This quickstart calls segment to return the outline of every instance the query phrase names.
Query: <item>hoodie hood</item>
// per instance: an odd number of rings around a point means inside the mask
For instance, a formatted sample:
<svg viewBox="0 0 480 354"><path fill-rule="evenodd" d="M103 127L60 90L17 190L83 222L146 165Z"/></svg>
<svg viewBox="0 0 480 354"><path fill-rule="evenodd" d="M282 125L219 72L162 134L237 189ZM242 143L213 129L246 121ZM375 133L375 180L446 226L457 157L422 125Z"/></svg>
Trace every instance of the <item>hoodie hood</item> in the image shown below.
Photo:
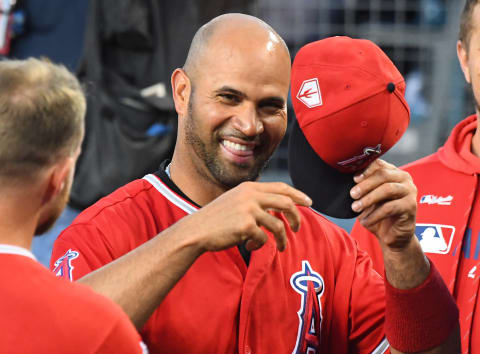
<svg viewBox="0 0 480 354"><path fill-rule="evenodd" d="M452 131L444 146L438 150L438 156L441 162L450 169L470 175L480 173L480 159L471 153L471 141L477 127L477 115L471 115L456 125Z"/></svg>

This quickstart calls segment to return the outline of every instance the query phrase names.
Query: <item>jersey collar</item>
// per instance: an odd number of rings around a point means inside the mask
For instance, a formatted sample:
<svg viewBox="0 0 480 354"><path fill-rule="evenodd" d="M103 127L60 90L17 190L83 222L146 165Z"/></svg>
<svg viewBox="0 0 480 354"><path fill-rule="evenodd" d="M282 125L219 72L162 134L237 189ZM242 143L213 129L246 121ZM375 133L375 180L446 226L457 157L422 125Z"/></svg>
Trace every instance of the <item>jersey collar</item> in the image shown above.
<svg viewBox="0 0 480 354"><path fill-rule="evenodd" d="M174 192L180 197L189 203L197 207L198 208L202 208L198 204L191 200L187 195L183 193L177 185L170 179L165 170L170 163L170 160L167 159L162 162L158 171L154 173L168 188ZM249 265L251 253L247 250L244 243L237 246L242 257L248 266ZM175 204L181 208L185 211L190 214L192 213L191 206L186 206L181 203L170 200ZM151 183L155 181L150 181Z"/></svg>
<svg viewBox="0 0 480 354"><path fill-rule="evenodd" d="M162 182L170 189L182 198L188 202L192 204L198 208L202 207L190 199L187 195L183 193L177 185L170 179L165 171L166 167L170 164L170 160L167 159L162 162L158 171L153 174L158 177L159 177Z"/></svg>
<svg viewBox="0 0 480 354"><path fill-rule="evenodd" d="M0 254L8 254L19 255L23 256L36 260L36 259L32 252L25 248L13 245L4 244L0 244Z"/></svg>

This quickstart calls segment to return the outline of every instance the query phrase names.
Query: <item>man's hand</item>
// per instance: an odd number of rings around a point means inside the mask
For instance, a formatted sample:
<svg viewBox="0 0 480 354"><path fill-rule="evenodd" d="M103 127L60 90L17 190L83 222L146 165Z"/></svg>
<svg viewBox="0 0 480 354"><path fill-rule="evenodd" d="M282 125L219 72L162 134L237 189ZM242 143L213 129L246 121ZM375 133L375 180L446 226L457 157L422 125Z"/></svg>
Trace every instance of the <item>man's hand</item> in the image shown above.
<svg viewBox="0 0 480 354"><path fill-rule="evenodd" d="M362 174L354 176L354 181L358 184L350 190L352 198L357 200L352 205L352 209L357 212L361 212L358 219L361 224L378 237L380 244L394 250L400 250L407 247L414 235L415 226L417 190L409 174L382 160L376 159Z"/></svg>
<svg viewBox="0 0 480 354"><path fill-rule="evenodd" d="M360 213L358 221L378 238L382 250L385 268L385 274L389 284L394 288L401 289L409 289L417 287L424 282L430 273L430 263L425 256L415 235L416 202L417 190L409 174L382 160L377 159L365 169L363 173L354 177L357 185L351 189L351 196L356 200L352 205L352 209ZM391 353L401 353L394 345L405 346L403 333L398 333L398 321L404 321L403 327L411 325L415 328L434 328L439 321L435 318L429 323L422 322L420 327L416 324L414 319L419 317L418 310L406 317L404 316L413 306L402 307L405 303L405 299L412 296L403 294L403 302L397 300L402 297L387 290L386 301L386 319L385 323L387 338L391 344ZM437 346L424 353L460 353L461 349L459 337L458 322L456 327L444 341ZM454 302L444 284L439 285L435 283L434 290L443 289L443 304L439 308L447 313L455 313ZM420 317L432 318L432 313L428 311ZM421 334L417 334L421 338L425 337ZM437 292L435 299L439 296Z"/></svg>
<svg viewBox="0 0 480 354"><path fill-rule="evenodd" d="M298 231L300 224L300 215L296 205L311 206L311 199L300 191L284 183L278 182L271 183L245 182L225 193L193 214L179 221L176 226L185 230L183 231L177 230L180 234L189 235L194 235L202 251L219 251L245 242L248 250L258 249L268 240L263 228L271 232L275 238L279 250L282 251L287 247L286 227L290 227L294 231ZM281 212L288 221L289 225L285 225L282 220L275 216L271 212Z"/></svg>
<svg viewBox="0 0 480 354"><path fill-rule="evenodd" d="M352 206L353 210L361 213L358 218L361 224L378 237L383 254L386 276L391 285L399 289L407 289L415 287L423 282L429 274L430 264L426 258L417 239L414 235L416 211L416 199L417 191L409 174L382 160L377 159L365 169L362 174L355 176L356 186L352 188L351 193L352 198L356 199Z"/></svg>

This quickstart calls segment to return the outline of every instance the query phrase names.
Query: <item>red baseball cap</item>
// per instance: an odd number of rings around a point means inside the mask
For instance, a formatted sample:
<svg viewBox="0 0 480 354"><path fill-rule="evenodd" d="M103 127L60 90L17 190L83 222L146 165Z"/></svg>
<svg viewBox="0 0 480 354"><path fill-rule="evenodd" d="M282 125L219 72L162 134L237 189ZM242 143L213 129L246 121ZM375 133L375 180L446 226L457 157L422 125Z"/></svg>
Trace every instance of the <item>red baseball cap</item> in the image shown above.
<svg viewBox="0 0 480 354"><path fill-rule="evenodd" d="M297 120L293 124L289 142L289 171L294 185L308 194L313 199L313 208L327 215L339 218L354 218L357 214L351 208L352 200L349 193L354 184L353 176L391 148L401 137L407 128L410 120L410 110L404 97L405 91L405 81L396 67L383 51L371 41L346 37L331 37L304 45L297 54L292 67L291 88L291 96Z"/></svg>

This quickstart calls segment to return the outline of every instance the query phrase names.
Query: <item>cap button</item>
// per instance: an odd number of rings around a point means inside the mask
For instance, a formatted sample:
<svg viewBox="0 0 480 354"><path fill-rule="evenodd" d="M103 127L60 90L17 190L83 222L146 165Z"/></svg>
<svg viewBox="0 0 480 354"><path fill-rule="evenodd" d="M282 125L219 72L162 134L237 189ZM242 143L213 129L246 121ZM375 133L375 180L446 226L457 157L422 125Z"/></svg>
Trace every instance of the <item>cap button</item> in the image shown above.
<svg viewBox="0 0 480 354"><path fill-rule="evenodd" d="M395 90L395 84L391 82L387 84L387 90L391 93L393 93Z"/></svg>

